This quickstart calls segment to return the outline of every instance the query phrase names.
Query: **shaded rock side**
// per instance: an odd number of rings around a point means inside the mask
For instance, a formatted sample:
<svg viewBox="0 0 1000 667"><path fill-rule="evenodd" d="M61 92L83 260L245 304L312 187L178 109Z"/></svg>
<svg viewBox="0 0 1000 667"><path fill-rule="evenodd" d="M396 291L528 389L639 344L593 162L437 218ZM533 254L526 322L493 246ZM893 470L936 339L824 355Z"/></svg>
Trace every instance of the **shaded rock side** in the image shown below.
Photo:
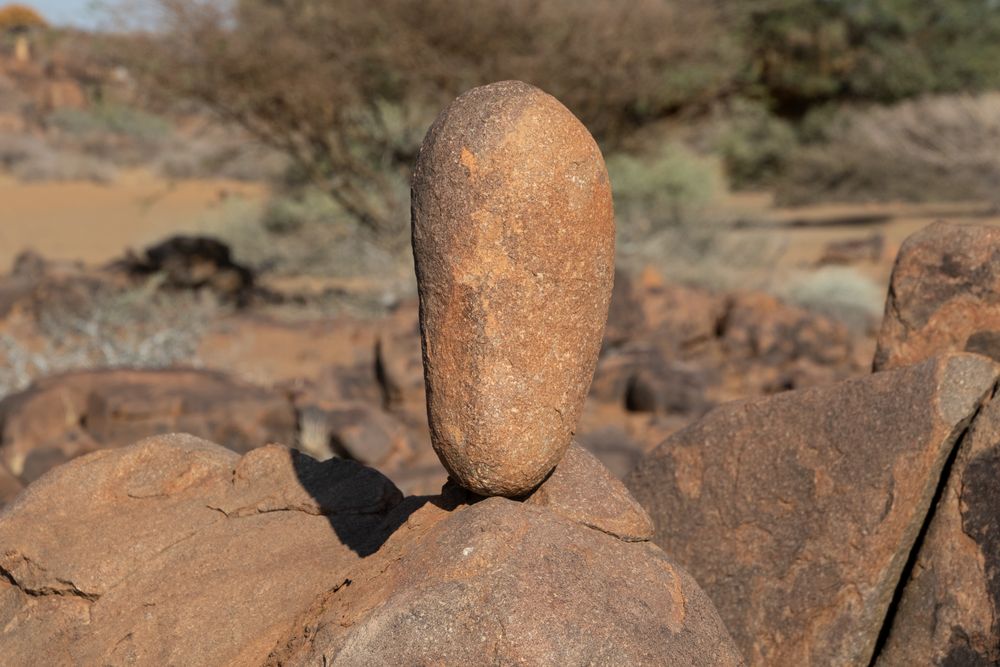
<svg viewBox="0 0 1000 667"><path fill-rule="evenodd" d="M413 244L418 284L429 418L433 445L449 473L466 488L482 495L519 496L535 488L559 461L572 439L594 371L607 317L614 272L614 223L610 186L600 150L584 126L558 100L527 84L508 81L473 89L455 100L436 120L423 142L413 176Z"/></svg>
<svg viewBox="0 0 1000 667"><path fill-rule="evenodd" d="M8 664L128 664L143 665L382 664L606 664L739 665L741 660L711 603L693 580L651 543L626 542L539 506L495 497L481 502L452 485L441 496L405 499L382 474L347 460L319 461L274 444L243 455L189 436L170 435L78 458L42 476L0 514L0 654ZM553 490L552 506L565 505L559 497L578 497L571 482Z"/></svg>
<svg viewBox="0 0 1000 667"><path fill-rule="evenodd" d="M655 520L655 542L679 561L707 591L748 662L758 665L868 664L892 596L937 489L944 464L981 401L992 391L998 368L983 356L958 354L839 384L721 406L688 428L668 438L641 463L625 482Z"/></svg>
<svg viewBox="0 0 1000 667"><path fill-rule="evenodd" d="M909 237L901 247L893 269L883 323L879 336L873 367L877 371L914 363L948 351L966 351L986 355L1000 362L1000 227L965 225L938 222Z"/></svg>
<svg viewBox="0 0 1000 667"><path fill-rule="evenodd" d="M946 485L935 509L892 621L887 641L878 658L878 666L912 665L983 666L1000 664L1000 401L995 396L982 410L961 442Z"/></svg>

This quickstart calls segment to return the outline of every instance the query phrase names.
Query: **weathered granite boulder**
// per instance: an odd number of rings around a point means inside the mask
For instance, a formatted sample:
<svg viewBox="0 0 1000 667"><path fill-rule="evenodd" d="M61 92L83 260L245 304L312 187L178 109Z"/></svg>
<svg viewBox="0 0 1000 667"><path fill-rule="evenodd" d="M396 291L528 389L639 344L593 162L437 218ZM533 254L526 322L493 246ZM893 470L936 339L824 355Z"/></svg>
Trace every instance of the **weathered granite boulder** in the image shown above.
<svg viewBox="0 0 1000 667"><path fill-rule="evenodd" d="M544 484L545 502L481 499L453 486L440 496L404 498L386 477L354 462L336 459L320 463L303 454L274 444L243 455L189 436L169 435L78 458L42 476L0 514L0 652L6 664L89 664L186 665L573 664L737 665L742 663L714 608L692 579L651 542L621 540L602 528L639 525L643 514L620 486L589 515L589 485L605 486L608 473L574 456Z"/></svg>
<svg viewBox="0 0 1000 667"><path fill-rule="evenodd" d="M965 351L979 353L1000 361L1000 227L938 222L909 237L902 246L893 269L883 323L874 360L874 369L878 371L913 363L949 351Z"/></svg>
<svg viewBox="0 0 1000 667"><path fill-rule="evenodd" d="M601 152L584 126L556 99L526 83L506 81L473 89L459 97L439 115L423 142L412 179L413 245L420 301L421 328L432 444L454 480L481 495L520 496L535 488L560 460L575 431L600 351L613 282L615 229L610 185Z"/></svg>
<svg viewBox="0 0 1000 667"><path fill-rule="evenodd" d="M977 355L957 354L839 384L724 405L659 445L625 481L651 515L656 527L654 541L686 568L707 591L746 658L754 665L868 664L895 590L940 483L945 463L984 398L992 392L998 371L990 360Z"/></svg>
<svg viewBox="0 0 1000 667"><path fill-rule="evenodd" d="M947 480L935 507L888 630L887 641L878 658L878 665L888 667L899 665L1000 665L1000 401L994 397L981 411L959 446Z"/></svg>

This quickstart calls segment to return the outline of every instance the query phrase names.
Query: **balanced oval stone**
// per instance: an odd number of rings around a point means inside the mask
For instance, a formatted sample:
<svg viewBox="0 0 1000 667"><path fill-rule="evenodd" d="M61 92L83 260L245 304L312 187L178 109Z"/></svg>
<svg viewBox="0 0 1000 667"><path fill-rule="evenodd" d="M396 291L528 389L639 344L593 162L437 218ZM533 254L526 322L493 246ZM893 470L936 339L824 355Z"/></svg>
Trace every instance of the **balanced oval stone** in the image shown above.
<svg viewBox="0 0 1000 667"><path fill-rule="evenodd" d="M584 126L555 98L530 85L514 80L472 89L442 111L424 138L413 177L412 200L413 244L418 284L429 420L434 449L453 478L467 489L482 495L520 496L534 489L557 464L570 444L595 368L606 320L614 273L614 218L610 185L601 152Z"/></svg>

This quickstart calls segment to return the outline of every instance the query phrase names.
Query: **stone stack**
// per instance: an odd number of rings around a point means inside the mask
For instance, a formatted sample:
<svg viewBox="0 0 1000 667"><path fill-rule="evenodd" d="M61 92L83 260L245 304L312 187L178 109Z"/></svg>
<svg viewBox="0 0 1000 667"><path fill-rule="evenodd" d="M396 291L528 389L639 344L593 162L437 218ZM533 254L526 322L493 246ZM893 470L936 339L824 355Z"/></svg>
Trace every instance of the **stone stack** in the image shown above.
<svg viewBox="0 0 1000 667"><path fill-rule="evenodd" d="M420 317L432 443L447 471L463 486L481 495L520 496L533 490L557 464L570 444L594 373L603 336L614 277L614 221L610 185L601 152L584 126L556 99L525 83L509 81L474 89L455 100L435 121L422 144L413 179L413 244L420 299Z"/></svg>
<svg viewBox="0 0 1000 667"><path fill-rule="evenodd" d="M429 414L438 453L454 479L438 496L404 498L390 480L352 460L323 461L275 444L239 454L191 436L171 435L81 456L43 475L0 514L0 651L5 664L270 665L499 664L742 665L742 660L708 597L665 553L650 543L652 520L600 461L571 442L598 353L612 283L613 229L609 188L600 153L582 126L554 99L524 83L506 82L469 91L443 113L424 142L414 183L414 247L418 268Z"/></svg>

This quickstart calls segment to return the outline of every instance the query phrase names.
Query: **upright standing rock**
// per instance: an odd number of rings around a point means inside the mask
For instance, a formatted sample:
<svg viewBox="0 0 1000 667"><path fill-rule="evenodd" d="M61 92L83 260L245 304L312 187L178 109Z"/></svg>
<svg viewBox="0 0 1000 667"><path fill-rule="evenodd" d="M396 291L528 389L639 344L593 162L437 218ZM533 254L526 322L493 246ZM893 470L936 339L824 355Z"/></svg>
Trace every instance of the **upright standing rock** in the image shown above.
<svg viewBox="0 0 1000 667"><path fill-rule="evenodd" d="M507 81L473 89L455 100L436 120L424 140L413 177L412 196L413 245L419 291L428 408L433 446L450 474L465 487L480 494L518 496L537 486L559 461L571 441L593 375L605 325L613 281L614 223L610 186L600 150L584 126L553 97L523 82Z"/></svg>

